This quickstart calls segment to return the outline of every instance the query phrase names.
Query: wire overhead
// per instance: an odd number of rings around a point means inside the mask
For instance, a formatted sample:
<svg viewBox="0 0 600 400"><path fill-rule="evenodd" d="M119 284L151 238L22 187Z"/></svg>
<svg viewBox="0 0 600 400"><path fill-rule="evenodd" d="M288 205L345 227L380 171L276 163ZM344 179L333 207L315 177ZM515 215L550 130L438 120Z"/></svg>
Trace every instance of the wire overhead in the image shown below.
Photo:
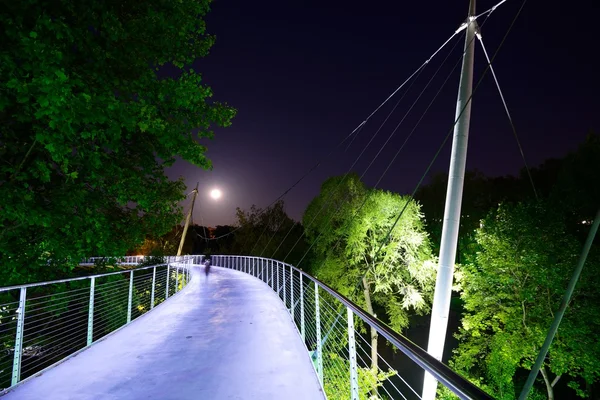
<svg viewBox="0 0 600 400"><path fill-rule="evenodd" d="M480 86L481 82L485 77L490 69L493 61L496 57L505 42L515 23L522 11L527 0L524 0L521 6L517 12L494 54L493 55L482 75L475 86L469 98L465 103L445 137L442 143L421 179L413 192L413 197L419 187L433 165L433 164L443 148L452 133L455 126ZM377 252L375 258L379 254L402 215L407 205L406 205L398 216L382 242Z"/></svg>
<svg viewBox="0 0 600 400"><path fill-rule="evenodd" d="M339 147L350 138L358 134L370 119L416 75L452 40L462 29L459 27L441 46L434 51L430 57L426 60L378 106L349 134L345 137L324 157L309 169L307 173L306 173L265 208L258 214L260 215L263 213L292 190L320 165L323 161L328 159L331 154ZM214 238L206 238L196 233L201 239L216 240L223 238L232 234L241 228L241 226L228 233Z"/></svg>
<svg viewBox="0 0 600 400"><path fill-rule="evenodd" d="M493 12L501 5L507 1L508 0L503 0L501 1L491 8L481 13L473 18L475 20L482 16L486 15L490 16L489 15Z"/></svg>
<svg viewBox="0 0 600 400"><path fill-rule="evenodd" d="M433 80L437 75L452 53L457 44L456 42L453 47L421 91L401 120L390 134L385 142L360 177L362 179L366 173L387 145L390 140L402 124ZM388 171L394 161L406 144L437 97L460 61L460 58L455 64L451 71L448 75L440 88L426 109L422 114L417 123L405 140L403 144L392 159L374 187L378 186L382 179L384 174ZM300 263L320 238L323 232L320 232L307 249L299 262ZM368 194L356 211L354 212L353 217L356 217L368 200L369 196ZM338 213L341 208L341 204L339 204L327 222L328 223ZM299 238L294 245L286 257L289 256L301 238ZM318 216L325 206L330 205L326 202L313 220ZM337 246L341 239L340 237L333 247ZM344 180L337 185L339 186ZM448 43L447 40L444 45Z"/></svg>
<svg viewBox="0 0 600 400"><path fill-rule="evenodd" d="M531 172L525 157L523 149L521 144L512 118L510 113L498 80L492 65L485 47L483 41L481 34L477 33L476 35L480 43L484 53L491 72L495 82L507 116L520 153L531 185L535 196L536 200L539 200L537 191L532 177Z"/></svg>

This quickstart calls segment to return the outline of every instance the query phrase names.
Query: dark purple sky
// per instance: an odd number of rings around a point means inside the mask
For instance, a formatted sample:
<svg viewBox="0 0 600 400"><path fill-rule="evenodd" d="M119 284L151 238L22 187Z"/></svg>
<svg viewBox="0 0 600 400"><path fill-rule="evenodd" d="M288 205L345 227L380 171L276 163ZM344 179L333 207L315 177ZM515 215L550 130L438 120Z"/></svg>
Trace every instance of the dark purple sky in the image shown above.
<svg viewBox="0 0 600 400"><path fill-rule="evenodd" d="M200 180L200 192L193 220L210 225L235 223L235 207L267 206L347 135L417 68L464 22L469 2L436 1L278 1L216 0L207 19L208 29L218 38L209 56L193 64L214 92L214 99L225 101L239 110L231 128L215 130L215 139L206 143L215 169L207 172L181 161L168 171L170 177L184 176L190 190ZM530 165L536 166L546 158L563 156L583 140L588 131L600 127L600 92L597 32L598 3L587 0L573 7L556 0L545 2L529 0L493 63ZM490 175L515 174L524 165L490 73L474 95L467 167L479 169ZM453 123L459 74L458 67L378 187L402 193L410 193ZM449 52L448 60L364 178L366 184L373 186L461 56L464 38L462 33L430 63L352 170L361 174L394 129ZM396 97L369 122L347 151L337 151L285 198L287 212L298 220L326 177L346 172L400 97ZM490 15L481 32L490 57L495 52L519 8L522 0L509 0ZM451 143L447 144L434 167L434 173L447 170ZM475 60L476 83L487 63L478 43ZM209 199L207 192L217 186L225 193L219 203ZM493 6L498 0L479 0L476 11L481 12Z"/></svg>

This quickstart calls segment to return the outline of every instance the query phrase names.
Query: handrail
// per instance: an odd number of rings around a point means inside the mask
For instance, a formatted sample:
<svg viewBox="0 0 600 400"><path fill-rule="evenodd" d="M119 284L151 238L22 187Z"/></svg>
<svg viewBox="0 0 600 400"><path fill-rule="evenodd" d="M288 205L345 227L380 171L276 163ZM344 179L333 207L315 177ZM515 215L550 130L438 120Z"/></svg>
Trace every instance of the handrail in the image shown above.
<svg viewBox="0 0 600 400"><path fill-rule="evenodd" d="M85 349L115 331L127 325L141 315L151 310L177 293L186 286L191 277L190 268L198 256L167 257L167 262L142 267L78 277L4 287L0 288L5 303L0 304L0 322L4 328L0 332L0 342L8 350L0 356L0 363L4 366L0 370L0 395L26 380L38 375L47 369ZM57 288L51 285L84 280L90 283L74 288ZM43 295L31 294L28 288L49 287ZM10 291L18 291L17 301L6 295ZM115 275L128 276L121 279L102 279ZM39 351L41 355L28 357L28 353ZM12 369L7 368L12 363Z"/></svg>
<svg viewBox="0 0 600 400"><path fill-rule="evenodd" d="M371 315L356 304L326 284L296 267L290 264L269 258L250 256L218 255L212 255L210 259L215 259L219 260L224 257L237 258L246 258L260 260L266 260L279 263L285 267L290 268L319 286L343 304L366 323L373 328L401 351L414 362L429 373L461 399L492 399L494 398L435 358L407 338L391 329L388 325Z"/></svg>
<svg viewBox="0 0 600 400"><path fill-rule="evenodd" d="M127 273L133 270L134 271L143 270L174 263L178 263L186 261L193 258L195 256L178 256L182 259L169 261L163 263L142 267L137 268L125 269L120 271L105 273L91 275L87 275L79 277L62 279L50 281L38 282L26 284L0 287L0 293L12 290L41 286L63 283L107 276Z"/></svg>

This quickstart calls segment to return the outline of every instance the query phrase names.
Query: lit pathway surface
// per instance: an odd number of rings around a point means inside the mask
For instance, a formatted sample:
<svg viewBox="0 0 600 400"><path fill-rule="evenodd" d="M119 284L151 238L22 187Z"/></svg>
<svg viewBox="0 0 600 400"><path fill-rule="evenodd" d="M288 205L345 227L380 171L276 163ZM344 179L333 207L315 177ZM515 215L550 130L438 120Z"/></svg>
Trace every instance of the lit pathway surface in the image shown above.
<svg viewBox="0 0 600 400"><path fill-rule="evenodd" d="M240 272L212 267L209 276L205 276L203 268L195 267L193 280L183 291L151 312L134 321L130 325L72 358L21 385L1 398L1 400L60 400L143 399L174 400L269 399L301 400L324 399L312 364L288 313L276 294L261 281Z"/></svg>

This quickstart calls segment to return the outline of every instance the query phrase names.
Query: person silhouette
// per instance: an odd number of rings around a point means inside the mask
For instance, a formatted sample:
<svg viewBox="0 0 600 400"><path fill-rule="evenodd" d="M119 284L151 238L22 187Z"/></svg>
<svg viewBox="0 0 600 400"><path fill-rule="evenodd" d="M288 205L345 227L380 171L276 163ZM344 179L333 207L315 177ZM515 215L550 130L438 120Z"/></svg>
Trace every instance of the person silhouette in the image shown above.
<svg viewBox="0 0 600 400"><path fill-rule="evenodd" d="M206 259L204 263L205 269L205 273L207 277L208 277L210 270L210 263L211 265L210 259Z"/></svg>

